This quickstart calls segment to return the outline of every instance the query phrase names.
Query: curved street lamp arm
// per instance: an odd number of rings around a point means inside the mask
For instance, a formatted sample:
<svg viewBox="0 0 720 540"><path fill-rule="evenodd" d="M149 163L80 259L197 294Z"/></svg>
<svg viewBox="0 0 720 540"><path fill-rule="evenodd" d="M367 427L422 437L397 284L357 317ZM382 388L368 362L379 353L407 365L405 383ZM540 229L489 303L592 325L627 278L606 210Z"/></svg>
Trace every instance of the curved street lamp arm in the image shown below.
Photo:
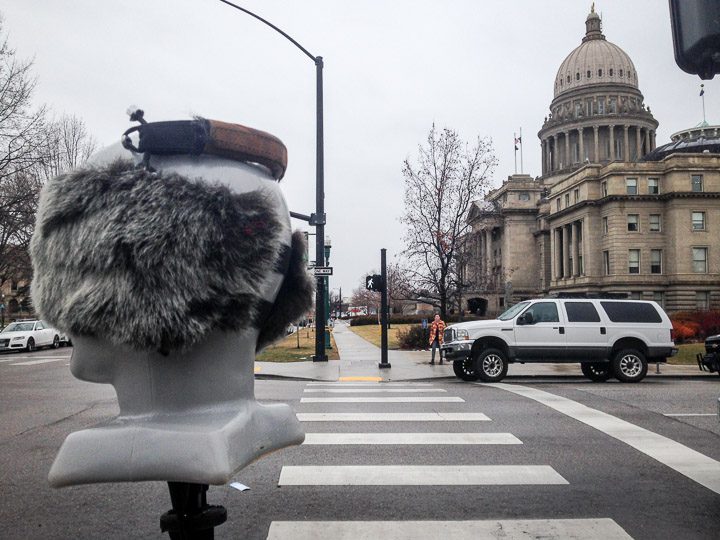
<svg viewBox="0 0 720 540"><path fill-rule="evenodd" d="M282 30L268 21L245 8L239 6L227 0L218 0L221 2L244 12L260 21L273 29L282 35L297 47L306 55L313 60L314 63L322 62L322 58L314 56L294 39Z"/></svg>

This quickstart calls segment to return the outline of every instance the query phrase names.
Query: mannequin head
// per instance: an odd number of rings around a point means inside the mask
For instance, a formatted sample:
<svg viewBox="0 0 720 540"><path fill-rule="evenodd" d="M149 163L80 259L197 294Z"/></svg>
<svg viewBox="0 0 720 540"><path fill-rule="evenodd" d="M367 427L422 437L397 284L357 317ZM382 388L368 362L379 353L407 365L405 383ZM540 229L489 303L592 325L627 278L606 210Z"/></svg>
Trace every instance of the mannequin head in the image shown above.
<svg viewBox="0 0 720 540"><path fill-rule="evenodd" d="M267 167L208 154L149 156L149 167L137 167L140 156L116 146L100 152L89 167L60 176L47 184L41 197L31 251L34 265L33 300L45 320L70 334L77 346L72 371L81 378L106 383L114 364L124 357L140 355L148 359L187 354L218 331L253 342L251 353L281 335L289 322L300 317L311 301L312 283L304 268L302 234L291 235L289 213L280 188Z"/></svg>

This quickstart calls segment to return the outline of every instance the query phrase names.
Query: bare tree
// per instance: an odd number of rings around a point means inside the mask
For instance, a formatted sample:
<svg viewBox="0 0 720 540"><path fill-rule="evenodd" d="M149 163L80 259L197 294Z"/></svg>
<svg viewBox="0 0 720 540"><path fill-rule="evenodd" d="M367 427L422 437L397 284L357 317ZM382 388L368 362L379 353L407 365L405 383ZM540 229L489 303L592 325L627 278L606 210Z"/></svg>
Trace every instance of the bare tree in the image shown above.
<svg viewBox="0 0 720 540"><path fill-rule="evenodd" d="M403 166L405 193L404 197L405 209L400 221L406 225L403 273L408 295L420 301L430 303L440 309L441 316L445 317L453 292L452 265L459 248L459 243L470 227L466 219L471 203L480 198L497 163L490 140L478 138L473 146L463 142L456 131L446 128L438 131L433 123L425 145L420 145L416 165L406 159Z"/></svg>
<svg viewBox="0 0 720 540"><path fill-rule="evenodd" d="M27 249L33 231L39 193L42 186L48 179L85 161L95 147L95 143L81 120L72 116L64 116L54 123L47 120L47 109L43 106L34 108L32 102L35 80L31 75L32 61L22 61L17 58L15 50L10 48L0 20L0 287L8 279L29 280L31 276L31 267Z"/></svg>

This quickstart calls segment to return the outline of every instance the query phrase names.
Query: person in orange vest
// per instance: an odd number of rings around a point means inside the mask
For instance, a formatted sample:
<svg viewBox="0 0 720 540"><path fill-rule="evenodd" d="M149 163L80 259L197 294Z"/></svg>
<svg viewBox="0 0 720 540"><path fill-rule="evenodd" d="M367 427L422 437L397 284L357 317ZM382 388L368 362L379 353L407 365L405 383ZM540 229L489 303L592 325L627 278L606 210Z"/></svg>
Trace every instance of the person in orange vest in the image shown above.
<svg viewBox="0 0 720 540"><path fill-rule="evenodd" d="M439 314L435 314L434 319L430 326L429 342L431 346L432 355L430 364L435 364L435 353L436 349L439 349L439 364L443 364L442 351L440 350L440 346L443 342L443 337L446 324L441 319Z"/></svg>

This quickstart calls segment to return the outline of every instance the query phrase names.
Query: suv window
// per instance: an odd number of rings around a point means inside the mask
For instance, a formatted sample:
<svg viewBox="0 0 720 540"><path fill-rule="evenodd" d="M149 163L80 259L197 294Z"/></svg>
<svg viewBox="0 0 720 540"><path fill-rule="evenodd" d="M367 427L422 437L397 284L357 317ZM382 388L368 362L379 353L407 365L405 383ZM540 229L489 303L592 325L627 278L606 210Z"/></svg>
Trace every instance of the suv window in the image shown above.
<svg viewBox="0 0 720 540"><path fill-rule="evenodd" d="M661 323L662 319L652 304L637 302L620 302L602 301L601 305L612 322L645 323Z"/></svg>
<svg viewBox="0 0 720 540"><path fill-rule="evenodd" d="M568 319L569 322L600 322L600 317L594 305L590 302L565 302L564 304Z"/></svg>
<svg viewBox="0 0 720 540"><path fill-rule="evenodd" d="M557 306L554 302L537 302L525 311L525 313L532 313L533 321L537 323L542 322L558 322L559 320Z"/></svg>

